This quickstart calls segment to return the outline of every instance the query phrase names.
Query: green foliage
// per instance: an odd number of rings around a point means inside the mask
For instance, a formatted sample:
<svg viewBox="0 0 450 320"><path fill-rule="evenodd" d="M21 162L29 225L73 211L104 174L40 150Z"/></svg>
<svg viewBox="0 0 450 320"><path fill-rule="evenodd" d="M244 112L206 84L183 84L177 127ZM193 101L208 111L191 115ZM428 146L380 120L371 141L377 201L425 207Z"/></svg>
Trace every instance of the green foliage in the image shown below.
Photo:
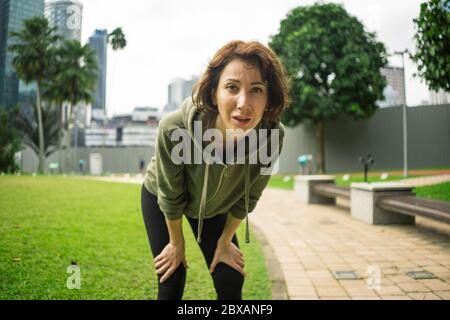
<svg viewBox="0 0 450 320"><path fill-rule="evenodd" d="M53 47L60 37L54 34L55 28L50 28L47 19L43 17L34 17L24 20L23 29L18 32L12 32L11 36L16 39L16 43L10 46L9 50L15 53L12 63L19 78L23 80L27 83L44 79L52 66L54 57Z"/></svg>
<svg viewBox="0 0 450 320"><path fill-rule="evenodd" d="M442 6L450 7L450 0L431 0L421 4L419 17L413 20L417 29L415 37L416 41L416 52L412 57L417 64L418 68L418 75L425 80L429 88L437 91L440 89L450 92L450 12Z"/></svg>
<svg viewBox="0 0 450 320"><path fill-rule="evenodd" d="M383 90L386 84L385 78L380 74L380 68L386 65L386 50L384 44L377 41L375 33L365 31L363 25L354 17L348 14L340 4L315 4L311 6L298 7L292 10L285 19L281 21L279 33L272 37L269 45L277 54L284 64L291 79L291 87L290 96L293 101L284 116L283 123L293 127L305 119L309 119L316 123L329 119L335 119L338 115L347 114L356 119L371 117L377 108L375 102L383 97Z"/></svg>
<svg viewBox="0 0 450 320"><path fill-rule="evenodd" d="M117 50L126 48L127 43L125 35L122 30L123 29L119 27L115 29L109 34L108 35L108 40L112 45L113 50Z"/></svg>
<svg viewBox="0 0 450 320"><path fill-rule="evenodd" d="M38 155L39 143L39 138L36 103L30 102L30 106L33 110L30 115L26 115L17 108L14 109L14 119L15 125L22 135L23 143L28 146ZM44 138L44 149L45 157L50 156L56 149L58 145L58 120L60 116L60 109L55 108L46 103L42 104L42 115Z"/></svg>
<svg viewBox="0 0 450 320"><path fill-rule="evenodd" d="M19 136L15 129L11 126L11 122L9 114L5 110L4 108L0 106L0 172L12 173L16 172L19 168L15 161L15 156L16 152L20 151L21 141Z"/></svg>
<svg viewBox="0 0 450 320"><path fill-rule="evenodd" d="M36 82L36 101L38 128L38 153L39 163L38 168L39 172L45 172L44 137L42 118L41 93L41 84L48 74L54 61L55 55L54 47L59 38L54 32L55 28L50 28L46 17L32 17L24 21L22 30L18 32L12 32L11 35L14 39L15 43L9 47L9 50L15 54L12 63L19 78L23 80L27 83L34 81Z"/></svg>
<svg viewBox="0 0 450 320"><path fill-rule="evenodd" d="M92 102L96 84L98 67L93 49L88 45L82 45L78 40L65 40L60 47L56 50L57 58L53 67L53 72L49 78L48 93L50 100L61 102L67 102L75 105L82 101L88 103Z"/></svg>

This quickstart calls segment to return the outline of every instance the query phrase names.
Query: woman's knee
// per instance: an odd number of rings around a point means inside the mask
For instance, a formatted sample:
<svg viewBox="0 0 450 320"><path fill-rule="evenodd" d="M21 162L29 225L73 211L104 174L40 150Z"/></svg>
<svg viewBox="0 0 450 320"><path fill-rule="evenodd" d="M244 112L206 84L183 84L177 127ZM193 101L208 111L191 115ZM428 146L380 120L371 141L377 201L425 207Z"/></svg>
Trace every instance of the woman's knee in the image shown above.
<svg viewBox="0 0 450 320"><path fill-rule="evenodd" d="M166 279L164 283L160 283L160 278L161 280L162 274L158 276L158 300L181 300L183 294L186 281L186 268L181 264L170 277Z"/></svg>
<svg viewBox="0 0 450 320"><path fill-rule="evenodd" d="M218 263L212 275L214 284L217 294L218 300L242 300L242 289L244 282L244 278L242 274L230 266L224 263Z"/></svg>

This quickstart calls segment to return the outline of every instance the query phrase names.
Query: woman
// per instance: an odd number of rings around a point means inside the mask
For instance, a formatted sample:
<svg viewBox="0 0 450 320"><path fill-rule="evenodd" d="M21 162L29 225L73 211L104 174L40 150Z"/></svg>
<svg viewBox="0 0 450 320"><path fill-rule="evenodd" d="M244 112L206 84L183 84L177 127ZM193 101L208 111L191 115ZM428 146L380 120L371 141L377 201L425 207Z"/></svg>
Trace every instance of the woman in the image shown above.
<svg viewBox="0 0 450 320"><path fill-rule="evenodd" d="M270 166L277 160L285 131L279 120L288 103L288 88L285 70L273 51L258 42L232 41L220 49L213 58L193 91L192 97L185 100L180 109L167 115L159 123L155 154L148 166L142 190L142 211L158 277L158 299L181 299L184 291L187 264L185 254L185 246L182 228L182 215L186 215L198 242L212 276L218 299L242 299L242 289L245 275L243 258L235 233L242 220L246 218L246 241L249 242L247 214L253 210L263 190L267 185L270 175L261 173L268 163L248 161L272 145L276 145L276 154L270 158ZM209 147L202 134L198 135L197 128L203 131L213 130L214 141L210 143L216 152L214 156L205 152ZM250 132L262 140L240 149L236 147L240 142L250 140ZM191 154L200 153L200 162ZM181 136L185 138L182 144L177 141ZM183 152L175 152L181 145Z"/></svg>

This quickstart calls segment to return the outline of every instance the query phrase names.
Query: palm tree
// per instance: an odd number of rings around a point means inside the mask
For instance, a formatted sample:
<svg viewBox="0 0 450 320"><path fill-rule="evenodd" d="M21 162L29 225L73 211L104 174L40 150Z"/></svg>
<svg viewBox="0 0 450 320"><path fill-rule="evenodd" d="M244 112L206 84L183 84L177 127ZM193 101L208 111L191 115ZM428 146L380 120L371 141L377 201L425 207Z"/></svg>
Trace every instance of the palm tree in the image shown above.
<svg viewBox="0 0 450 320"><path fill-rule="evenodd" d="M67 129L66 150L70 150L71 140L71 130L73 125L72 114L72 107L81 102L90 103L93 101L93 94L97 80L97 72L98 68L94 50L88 45L81 45L79 41L75 40L66 40L58 50L58 58L56 63L60 63L59 70L54 76L53 81L53 87L51 91L57 91L56 97L56 101L63 101L68 103L67 120L68 118ZM68 157L66 153L66 168L68 168Z"/></svg>
<svg viewBox="0 0 450 320"><path fill-rule="evenodd" d="M114 51L123 50L127 45L127 41L124 33L121 27L118 27L108 34L107 41L107 42L111 44L112 48ZM112 72L111 83L109 84L108 93L108 97L107 102L110 98L111 92L113 92L114 78L117 62L116 58L115 56L113 63L113 68Z"/></svg>
<svg viewBox="0 0 450 320"><path fill-rule="evenodd" d="M39 149L39 132L37 120L37 107L35 103L31 102L32 112L30 116L27 115L21 112L19 105L13 110L14 120L14 125L21 133L24 144L28 146L37 153ZM50 155L57 150L58 134L58 121L60 110L53 108L50 104L43 103L41 111L42 113L42 121L44 136L44 153L45 157L51 156Z"/></svg>
<svg viewBox="0 0 450 320"><path fill-rule="evenodd" d="M108 35L108 42L112 44L112 46L113 50L117 50L126 48L127 43L125 35L122 30L123 29L119 27L115 29L109 34Z"/></svg>
<svg viewBox="0 0 450 320"><path fill-rule="evenodd" d="M65 97L64 92L65 84L57 81L57 76L63 71L63 67L61 62L61 58L57 53L55 56L54 63L51 70L50 70L48 79L43 84L43 99L52 104L55 109L59 110L58 114L59 114L57 121L58 125L58 147L59 169L59 173L65 171L63 167L63 158L62 154L63 144L63 135L64 117L63 106Z"/></svg>
<svg viewBox="0 0 450 320"><path fill-rule="evenodd" d="M22 30L18 32L12 32L11 36L16 38L17 42L9 47L9 50L16 54L12 61L14 67L19 78L28 84L34 81L36 84L36 102L38 126L38 138L39 142L38 151L39 164L38 171L41 173L45 172L44 136L42 116L41 95L41 85L46 76L47 71L53 62L51 51L53 47L59 38L57 35L53 34L55 28L50 28L47 19L43 17L33 17L24 21Z"/></svg>

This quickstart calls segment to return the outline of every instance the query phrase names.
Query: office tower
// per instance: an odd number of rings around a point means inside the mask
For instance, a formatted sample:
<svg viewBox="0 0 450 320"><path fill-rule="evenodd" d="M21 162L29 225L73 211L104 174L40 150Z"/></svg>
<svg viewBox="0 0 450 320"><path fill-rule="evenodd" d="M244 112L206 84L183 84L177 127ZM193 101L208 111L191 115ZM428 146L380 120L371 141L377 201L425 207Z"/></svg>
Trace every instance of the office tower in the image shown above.
<svg viewBox="0 0 450 320"><path fill-rule="evenodd" d="M106 80L107 58L107 37L108 35L107 30L95 30L94 34L89 38L89 43L91 47L95 50L97 60L98 68L98 77L97 86L94 95L94 102L92 106L92 112L91 110L93 120L102 120L106 118Z"/></svg>
<svg viewBox="0 0 450 320"><path fill-rule="evenodd" d="M19 85L19 81L12 65L13 55L7 48L15 43L15 38L10 36L10 32L17 32L22 29L24 20L34 16L44 16L44 11L45 5L44 0L0 0L0 105L9 108L14 107L19 101L19 96L20 92ZM21 83L21 87L26 91L31 88Z"/></svg>
<svg viewBox="0 0 450 320"><path fill-rule="evenodd" d="M76 40L81 41L82 13L83 6L81 2L73 0L53 0L45 4L45 15L47 18L51 27L57 27L56 32L64 39Z"/></svg>
<svg viewBox="0 0 450 320"><path fill-rule="evenodd" d="M173 111L179 108L181 104L186 98L191 96L192 90L198 80L198 77L194 76L190 80L186 80L182 78L176 78L172 80L168 87L168 103L165 108L163 112L168 112Z"/></svg>
<svg viewBox="0 0 450 320"><path fill-rule="evenodd" d="M386 66L380 70L381 74L385 76L387 83L383 93L384 93L385 99L382 101L378 101L378 105L381 107L400 106L404 104L406 100L404 89L404 69L397 67Z"/></svg>

